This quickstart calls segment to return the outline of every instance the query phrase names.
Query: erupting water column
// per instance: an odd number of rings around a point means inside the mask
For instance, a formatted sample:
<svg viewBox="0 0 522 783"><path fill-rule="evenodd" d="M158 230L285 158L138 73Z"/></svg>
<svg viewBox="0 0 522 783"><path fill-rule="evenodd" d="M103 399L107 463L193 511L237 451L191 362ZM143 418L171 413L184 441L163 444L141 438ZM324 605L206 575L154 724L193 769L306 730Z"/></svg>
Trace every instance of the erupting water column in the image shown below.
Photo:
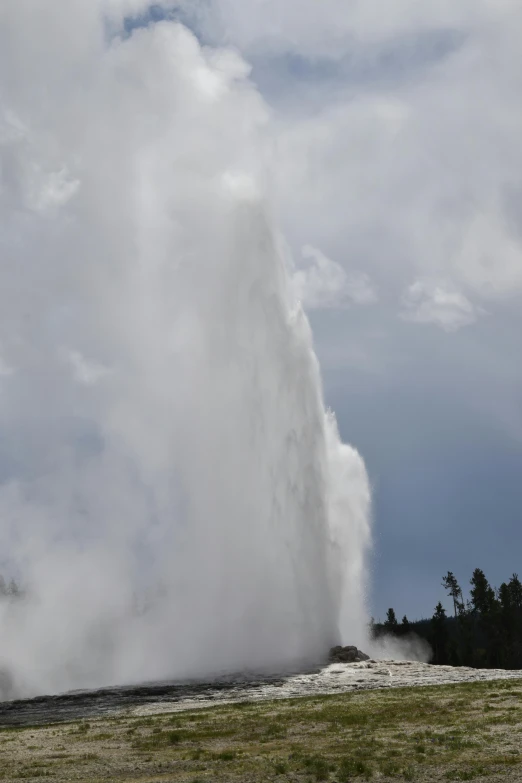
<svg viewBox="0 0 522 783"><path fill-rule="evenodd" d="M28 596L20 606L0 607L1 661L22 693L251 668L279 668L321 658L344 635L347 641L364 642L364 558L369 542L369 488L359 454L340 442L334 417L324 410L319 371L307 318L293 298L266 199L271 127L267 107L248 78L248 67L233 51L204 49L184 26L166 22L107 44L105 21L95 1L74 0L42 26L15 1L6 4L0 41L1 73L15 74L0 96L0 151L4 170L0 302L1 359L10 372L2 380L0 423L6 445L18 443L18 466L0 488L0 543L28 585Z"/></svg>

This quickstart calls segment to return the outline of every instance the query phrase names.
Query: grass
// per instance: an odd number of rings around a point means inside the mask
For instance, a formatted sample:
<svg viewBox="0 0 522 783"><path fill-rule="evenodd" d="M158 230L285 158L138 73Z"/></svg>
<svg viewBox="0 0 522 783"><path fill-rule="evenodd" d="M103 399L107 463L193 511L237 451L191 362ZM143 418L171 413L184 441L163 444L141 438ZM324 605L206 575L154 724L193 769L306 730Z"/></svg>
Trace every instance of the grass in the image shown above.
<svg viewBox="0 0 522 783"><path fill-rule="evenodd" d="M341 695L227 705L213 708L145 716L119 715L64 725L0 731L0 781L48 779L60 783L67 781L152 781L156 783L188 783L290 781L297 783L366 781L415 781L422 783L437 781L522 781L522 680L505 682L492 682L360 692Z"/></svg>

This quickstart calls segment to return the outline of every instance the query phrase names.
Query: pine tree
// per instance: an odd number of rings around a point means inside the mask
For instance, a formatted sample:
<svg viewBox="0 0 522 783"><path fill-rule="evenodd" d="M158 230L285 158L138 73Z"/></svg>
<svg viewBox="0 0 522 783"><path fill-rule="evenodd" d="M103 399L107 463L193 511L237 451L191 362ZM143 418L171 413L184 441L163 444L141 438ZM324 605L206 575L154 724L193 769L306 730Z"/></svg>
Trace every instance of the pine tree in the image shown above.
<svg viewBox="0 0 522 783"><path fill-rule="evenodd" d="M448 571L447 575L443 577L442 584L452 598L453 600L455 617L464 612L464 603L461 589L455 577L452 572Z"/></svg>
<svg viewBox="0 0 522 783"><path fill-rule="evenodd" d="M433 663L438 664L443 664L447 663L448 657L448 652L447 648L448 642L448 633L446 612L440 601L435 608L434 614L431 620L431 630L432 632L431 641L433 649Z"/></svg>
<svg viewBox="0 0 522 783"><path fill-rule="evenodd" d="M509 582L508 586L511 598L511 601L516 611L522 611L522 584L519 579L518 574L514 573Z"/></svg>
<svg viewBox="0 0 522 783"><path fill-rule="evenodd" d="M479 666L490 666L494 667L501 665L503 657L502 644L502 620L500 604L496 597L494 589L490 585L482 569L476 568L470 581L471 588L470 593L470 603L474 624L474 662Z"/></svg>
<svg viewBox="0 0 522 783"><path fill-rule="evenodd" d="M384 624L384 628L391 633L397 633L398 627L398 622L396 618L395 612L393 608L388 608L386 620Z"/></svg>
<svg viewBox="0 0 522 783"><path fill-rule="evenodd" d="M489 583L482 569L476 568L473 573L472 577L470 581L471 587L470 591L472 611L482 615L487 615L493 612L495 608L496 602L495 592Z"/></svg>
<svg viewBox="0 0 522 783"><path fill-rule="evenodd" d="M516 613L509 584L503 582L498 591L499 613L499 617L501 640L500 644L502 652L502 665L511 668L515 665L514 661L516 656L514 648L516 625Z"/></svg>
<svg viewBox="0 0 522 783"><path fill-rule="evenodd" d="M470 666L473 665L473 628L470 620L469 611L464 602L462 591L453 573L449 571L442 581L443 585L453 600L455 617L457 620L457 638L453 646L452 660L459 660L460 665Z"/></svg>
<svg viewBox="0 0 522 783"><path fill-rule="evenodd" d="M522 668L522 584L517 574L513 574L507 586L509 593L509 597L511 609L512 627L511 665L515 668Z"/></svg>

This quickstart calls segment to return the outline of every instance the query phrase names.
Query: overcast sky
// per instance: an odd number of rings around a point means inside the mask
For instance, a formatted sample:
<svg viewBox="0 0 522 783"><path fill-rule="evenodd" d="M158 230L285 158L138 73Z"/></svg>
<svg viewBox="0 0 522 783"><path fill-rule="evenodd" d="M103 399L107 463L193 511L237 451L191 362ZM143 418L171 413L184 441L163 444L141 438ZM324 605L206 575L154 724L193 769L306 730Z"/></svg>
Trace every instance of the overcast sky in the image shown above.
<svg viewBox="0 0 522 783"><path fill-rule="evenodd" d="M522 359L521 355L522 233L522 50L520 46L522 7L516 0L464 0L454 1L308 0L212 0L182 8L183 17L204 42L236 46L253 67L252 78L273 110L275 175L272 185L278 219L299 267L294 279L311 318L328 401L337 412L342 436L362 451L374 488L374 547L371 610L382 619L389 605L412 618L428 615L444 593L439 581L451 569L465 585L474 567L482 567L495 586L522 567Z"/></svg>
<svg viewBox="0 0 522 783"><path fill-rule="evenodd" d="M236 49L252 68L250 77L268 108L263 131L267 147L266 187L275 219L293 258L293 284L311 319L328 404L336 410L343 439L358 448L366 462L374 492L374 541L370 610L382 620L389 605L412 619L428 615L444 594L440 577L451 569L465 585L475 567L481 567L496 587L515 571L521 572L522 420L521 300L522 296L522 4L517 0L196 0L150 5L142 0L106 0L108 39L122 34L121 15L115 23L111 8L126 8L125 34L171 15L189 26L203 44ZM25 423L14 439L4 438L3 472L16 471L17 449L22 441ZM83 383L90 384L103 370L72 354L68 358ZM49 80L82 78L62 71L59 55L49 66ZM21 104L31 105L29 63L24 77ZM0 350L0 382L13 371ZM81 31L66 46L80 48L88 33ZM19 83L6 81L5 96L16 95ZM56 204L70 184L56 181ZM23 41L38 62L38 41ZM11 41L3 41L7 63ZM6 167L6 182L17 179ZM243 122L239 113L229 121ZM252 112L262 111L252 100Z"/></svg>

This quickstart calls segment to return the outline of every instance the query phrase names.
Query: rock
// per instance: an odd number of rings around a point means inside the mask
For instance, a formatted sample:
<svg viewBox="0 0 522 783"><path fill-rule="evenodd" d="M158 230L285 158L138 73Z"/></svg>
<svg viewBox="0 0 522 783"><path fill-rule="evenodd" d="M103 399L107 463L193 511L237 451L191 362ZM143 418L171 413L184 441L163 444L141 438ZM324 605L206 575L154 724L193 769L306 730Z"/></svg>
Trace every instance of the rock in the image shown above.
<svg viewBox="0 0 522 783"><path fill-rule="evenodd" d="M332 663L349 663L365 661L369 660L370 657L360 650L355 646L338 646L331 648L329 655L329 661Z"/></svg>

